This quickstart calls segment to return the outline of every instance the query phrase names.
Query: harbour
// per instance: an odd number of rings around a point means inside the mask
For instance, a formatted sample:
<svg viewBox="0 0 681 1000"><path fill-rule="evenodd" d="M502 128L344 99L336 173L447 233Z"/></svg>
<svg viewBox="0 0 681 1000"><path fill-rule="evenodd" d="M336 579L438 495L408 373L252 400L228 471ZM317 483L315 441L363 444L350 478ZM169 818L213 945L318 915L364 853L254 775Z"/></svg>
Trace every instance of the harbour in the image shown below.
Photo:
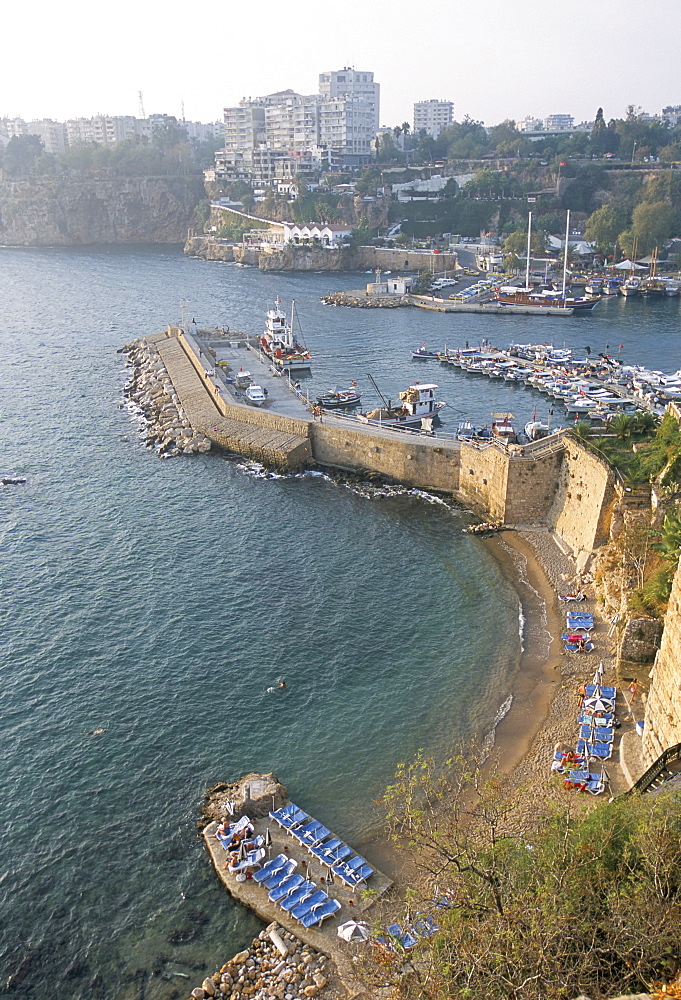
<svg viewBox="0 0 681 1000"><path fill-rule="evenodd" d="M423 745L445 754L451 745L451 719L461 734L489 732L517 674L518 598L509 574L501 573L482 542L461 533L471 518L460 506L379 484L340 485L325 476L266 475L252 463L209 453L162 463L145 449L146 433L122 396L129 374L116 352L123 343L168 326L168 286L185 289L201 329L223 320L255 334L274 295L297 299L314 357L313 373L299 380L311 400L334 384L357 380L370 407L367 371L392 392L424 377L422 363L409 357L414 344L475 344L492 333L479 318L400 311L356 313L319 306L329 275L285 276L189 260L166 250L92 251L3 251L6 473L28 482L2 494L9 520L4 553L7 577L20 582L6 632L11 665L5 720L9 752L4 794L13 833L3 839L13 866L2 943L12 969L26 968L26 980L65 996L137 996L143 980L150 995L169 996L173 969L200 983L205 969L261 930L260 922L232 902L213 874L193 826L202 789L224 776L277 767L292 797L373 861L381 849L370 846L381 824L371 804L391 777L396 763ZM671 330L678 316L676 301L602 302L588 323L567 318L559 345L606 352L606 344L626 344L626 360L673 372L678 366ZM512 410L524 423L541 398L496 379L483 384L451 366L433 375L445 400L442 433L453 432L461 414L483 424L492 410ZM503 340L528 343L552 338L540 319L508 316ZM393 610L414 606L413 583L394 567L426 566L432 595L409 620ZM35 831L48 802L52 818L49 839ZM265 690L283 673L288 689L268 695ZM286 607L272 607L273 590L287 595ZM68 318L48 304L69 300ZM289 608L308 626L292 629ZM523 717L513 725L516 737L528 731ZM499 632L510 638L507 651L498 649ZM418 652L426 648L429 658L425 675ZM144 299L132 293L143 275ZM483 679L475 666L491 665Z"/></svg>

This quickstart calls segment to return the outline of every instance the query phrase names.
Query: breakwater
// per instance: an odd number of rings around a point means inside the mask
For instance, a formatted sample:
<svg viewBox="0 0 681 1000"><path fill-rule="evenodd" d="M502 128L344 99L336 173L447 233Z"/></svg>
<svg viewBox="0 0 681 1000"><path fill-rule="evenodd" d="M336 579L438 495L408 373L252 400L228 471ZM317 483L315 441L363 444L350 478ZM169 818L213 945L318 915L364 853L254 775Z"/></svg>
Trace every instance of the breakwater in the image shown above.
<svg viewBox="0 0 681 1000"><path fill-rule="evenodd" d="M393 308L412 306L426 310L445 313L473 313L502 316L506 315L558 316L565 318L572 316L574 312L573 308L566 309L555 307L501 305L491 301L471 302L458 302L441 299L433 295L391 294L382 295L370 293L365 290L336 291L325 295L322 300L325 304L355 308Z"/></svg>

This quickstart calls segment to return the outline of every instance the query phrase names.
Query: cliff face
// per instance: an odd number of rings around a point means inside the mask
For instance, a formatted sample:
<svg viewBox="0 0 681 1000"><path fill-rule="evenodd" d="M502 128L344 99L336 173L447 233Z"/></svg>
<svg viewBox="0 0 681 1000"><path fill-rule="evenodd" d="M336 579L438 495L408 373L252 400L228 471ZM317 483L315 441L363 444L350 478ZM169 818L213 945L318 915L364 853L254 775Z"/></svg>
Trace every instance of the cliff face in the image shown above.
<svg viewBox="0 0 681 1000"><path fill-rule="evenodd" d="M202 178L187 176L160 177L96 177L83 180L48 178L0 182L0 244L15 246L83 245L105 243L172 243L184 241L197 204L204 196Z"/></svg>

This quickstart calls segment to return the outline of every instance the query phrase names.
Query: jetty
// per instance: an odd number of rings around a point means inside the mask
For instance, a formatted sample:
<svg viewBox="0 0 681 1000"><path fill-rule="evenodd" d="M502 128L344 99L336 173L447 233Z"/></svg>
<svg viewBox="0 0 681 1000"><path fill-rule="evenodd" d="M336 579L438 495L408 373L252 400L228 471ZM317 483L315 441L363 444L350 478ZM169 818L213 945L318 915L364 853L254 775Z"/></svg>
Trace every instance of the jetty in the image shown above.
<svg viewBox="0 0 681 1000"><path fill-rule="evenodd" d="M333 960L343 984L351 997L359 991L352 963L353 947L337 934L339 926L349 920L367 920L367 911L384 899L395 883L387 876L374 868L366 882L360 882L353 888L346 885L336 876L332 884L328 884L329 869L293 835L287 832L271 818L271 814L287 806L293 807L285 787L271 774L248 774L232 786L223 785L204 815L220 815L233 823L247 815L254 830L251 836L267 838L267 854L271 859L283 854L295 864L295 871L325 891L329 897L341 903L339 909L319 926L306 928L278 903L270 900L267 887L257 882L252 876L266 862L266 858L246 875L233 873L226 868L230 853L217 839L218 820L213 819L203 827L202 835L215 870L226 889L234 899L252 911L269 926L275 924L309 947ZM326 830L326 838L333 836Z"/></svg>
<svg viewBox="0 0 681 1000"><path fill-rule="evenodd" d="M484 299L477 302L457 302L431 295L399 294L374 294L362 289L331 292L322 299L325 304L355 308L387 308L412 307L446 313L481 313L487 315L513 315L558 316L565 317L573 315L574 308L550 307L527 305L503 305Z"/></svg>

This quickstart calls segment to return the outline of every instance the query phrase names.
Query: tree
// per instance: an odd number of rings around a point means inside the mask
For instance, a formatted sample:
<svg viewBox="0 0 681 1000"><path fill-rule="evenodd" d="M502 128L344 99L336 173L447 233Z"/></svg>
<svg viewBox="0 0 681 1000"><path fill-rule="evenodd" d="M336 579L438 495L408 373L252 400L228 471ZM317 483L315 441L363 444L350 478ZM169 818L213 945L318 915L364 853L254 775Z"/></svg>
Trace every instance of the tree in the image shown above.
<svg viewBox="0 0 681 1000"><path fill-rule="evenodd" d="M681 963L678 924L681 919L681 796L629 796L585 810L575 810L567 799L541 815L523 806L523 794L506 795L498 778L485 778L473 754L460 755L439 767L421 752L411 764L401 764L385 799L390 830L409 853L413 873L404 906L406 917L424 906L431 913L436 900L437 934L422 939L408 957L379 947L367 958L363 969L369 982L392 987L391 997L407 1000L559 1000L583 994L598 998L647 989L652 981L670 981Z"/></svg>
<svg viewBox="0 0 681 1000"><path fill-rule="evenodd" d="M611 202L595 210L587 221L584 234L586 239L595 243L600 252L609 255L613 253L619 233L624 229L629 221L626 211L615 203Z"/></svg>
<svg viewBox="0 0 681 1000"><path fill-rule="evenodd" d="M25 177L30 174L36 161L44 151L43 143L37 135L15 135L9 141L3 155L2 165L7 174L12 177Z"/></svg>

